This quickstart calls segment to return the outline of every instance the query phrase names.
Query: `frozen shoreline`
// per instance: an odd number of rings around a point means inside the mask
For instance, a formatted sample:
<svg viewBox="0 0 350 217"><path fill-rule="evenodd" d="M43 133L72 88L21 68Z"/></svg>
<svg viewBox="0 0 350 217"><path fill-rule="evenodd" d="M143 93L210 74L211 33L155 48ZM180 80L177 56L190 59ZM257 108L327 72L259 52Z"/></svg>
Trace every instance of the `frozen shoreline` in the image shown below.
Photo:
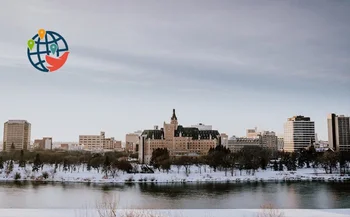
<svg viewBox="0 0 350 217"><path fill-rule="evenodd" d="M228 171L226 177L224 171L213 172L207 168L205 173L202 167L201 172L197 167L193 166L190 168L190 172L187 176L183 167L179 172L174 166L168 173L164 172L156 171L152 174L142 174L138 173L134 174L123 173L119 171L117 176L113 178L110 174L107 179L103 173L93 170L89 171L83 170L81 166L77 171L70 172L58 171L54 173L54 169L49 165L45 165L42 170L33 173L30 165L25 168L20 168L15 164L13 171L8 175L3 171L0 170L0 182L12 182L16 181L43 182L84 183L104 184L137 183L153 183L157 184L188 183L245 183L268 182L310 182L314 181L323 182L341 182L350 181L350 176L341 176L338 174L325 174L322 169L316 169L309 168L299 169L293 172L289 171L283 171L259 170L253 175L246 174L246 171L242 171L242 176L237 169L231 177L231 171ZM43 179L43 173L47 172L49 178ZM20 173L21 178L15 180L15 174Z"/></svg>

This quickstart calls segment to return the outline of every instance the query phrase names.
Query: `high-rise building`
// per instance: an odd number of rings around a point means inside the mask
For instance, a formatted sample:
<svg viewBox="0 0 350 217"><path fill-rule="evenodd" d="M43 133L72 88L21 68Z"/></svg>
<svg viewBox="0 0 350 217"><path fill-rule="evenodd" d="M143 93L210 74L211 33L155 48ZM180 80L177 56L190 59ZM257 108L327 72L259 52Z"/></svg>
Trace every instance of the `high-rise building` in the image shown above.
<svg viewBox="0 0 350 217"><path fill-rule="evenodd" d="M329 147L332 148L337 151L350 151L350 117L345 117L347 116L341 115L337 116L336 114L330 114L327 119L328 125L328 137Z"/></svg>
<svg viewBox="0 0 350 217"><path fill-rule="evenodd" d="M8 120L10 121L4 123L3 145L3 151L9 151L13 149L18 150L27 150L30 148L31 134L31 124L25 120Z"/></svg>
<svg viewBox="0 0 350 217"><path fill-rule="evenodd" d="M288 118L288 120L284 125L284 150L288 152L291 152L305 148L315 141L315 125L313 121L308 117L300 116L295 116L291 118Z"/></svg>

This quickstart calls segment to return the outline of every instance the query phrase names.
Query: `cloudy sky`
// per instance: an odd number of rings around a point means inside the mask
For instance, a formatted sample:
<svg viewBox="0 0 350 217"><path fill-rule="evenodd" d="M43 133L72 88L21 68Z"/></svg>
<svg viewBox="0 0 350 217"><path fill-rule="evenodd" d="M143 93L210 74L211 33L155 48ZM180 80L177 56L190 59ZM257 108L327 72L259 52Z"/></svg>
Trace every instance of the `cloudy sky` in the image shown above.
<svg viewBox="0 0 350 217"><path fill-rule="evenodd" d="M79 134L98 134L102 129L108 135L124 141L126 133L161 125L171 117L172 109L176 109L180 124L185 126L202 122L230 135L244 136L246 128L254 127L283 133L283 124L287 118L296 115L310 116L316 123L316 129L321 139L327 139L326 115L331 112L350 115L350 1L341 0L287 1L181 0L165 1L151 0L127 1L105 0L94 1L78 0L33 0L28 3L18 0L2 0L0 10L0 96L1 100L0 123L13 119L25 119L32 123L32 139L50 135L57 141L77 141ZM31 67L26 54L26 42L41 28L59 33L67 40L71 53L64 67L53 73L42 73ZM0 131L4 130L1 123Z"/></svg>

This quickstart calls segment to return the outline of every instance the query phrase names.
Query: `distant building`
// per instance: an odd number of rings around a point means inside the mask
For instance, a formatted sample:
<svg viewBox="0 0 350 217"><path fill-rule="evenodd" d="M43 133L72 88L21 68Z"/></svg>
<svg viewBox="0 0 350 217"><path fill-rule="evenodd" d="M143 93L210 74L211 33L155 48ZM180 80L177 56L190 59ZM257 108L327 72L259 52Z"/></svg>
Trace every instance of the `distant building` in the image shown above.
<svg viewBox="0 0 350 217"><path fill-rule="evenodd" d="M66 144L61 144L59 149L64 150L69 150L69 144L64 143Z"/></svg>
<svg viewBox="0 0 350 217"><path fill-rule="evenodd" d="M33 147L35 149L48 150L52 150L53 148L53 142L51 137L43 137L43 139L38 139L34 140Z"/></svg>
<svg viewBox="0 0 350 217"><path fill-rule="evenodd" d="M261 138L263 147L266 147L272 150L278 151L278 138L275 133L276 132L270 131L263 131L261 134Z"/></svg>
<svg viewBox="0 0 350 217"><path fill-rule="evenodd" d="M100 135L80 135L79 138L79 145L84 146L84 149L90 151L101 151L104 149L105 137L105 132L102 132L101 130Z"/></svg>
<svg viewBox="0 0 350 217"><path fill-rule="evenodd" d="M201 131L210 130L212 130L212 125L206 125L202 123L200 123L196 125L191 125L191 127L196 128Z"/></svg>
<svg viewBox="0 0 350 217"><path fill-rule="evenodd" d="M134 133L130 133L126 134L125 141L125 150L129 152L138 152L139 145L140 139L141 138L139 138L142 133L143 132L136 132Z"/></svg>
<svg viewBox="0 0 350 217"><path fill-rule="evenodd" d="M291 118L288 118L288 120L284 125L284 150L288 152L292 152L298 150L303 149L307 147L312 143L315 141L315 125L313 121L308 117L300 116L295 116Z"/></svg>
<svg viewBox="0 0 350 217"><path fill-rule="evenodd" d="M284 148L284 138L282 137L278 137L278 150L283 150Z"/></svg>
<svg viewBox="0 0 350 217"><path fill-rule="evenodd" d="M247 129L246 132L246 137L249 138L257 138L260 134L257 129L257 127L253 128L255 129Z"/></svg>
<svg viewBox="0 0 350 217"><path fill-rule="evenodd" d="M237 152L241 150L242 148L247 147L262 147L262 138L263 137L259 136L252 138L242 137L238 137L232 136L228 141L228 148L229 148L231 152Z"/></svg>
<svg viewBox="0 0 350 217"><path fill-rule="evenodd" d="M207 154L210 148L215 147L219 144L221 144L219 131L215 130L200 130L195 127L184 127L178 124L176 113L174 108L170 123L165 123L164 121L163 128L159 129L156 127L152 130L144 130L140 137L139 156L139 161L142 163L149 163L153 150L160 148L167 148L171 156L179 156L184 155L191 156L195 156Z"/></svg>
<svg viewBox="0 0 350 217"><path fill-rule="evenodd" d="M223 147L228 147L228 135L224 133L222 133L220 134L221 140L221 145L225 146Z"/></svg>
<svg viewBox="0 0 350 217"><path fill-rule="evenodd" d="M343 115L330 114L327 119L328 125L328 137L329 147L337 151L350 151L350 117L347 117Z"/></svg>
<svg viewBox="0 0 350 217"><path fill-rule="evenodd" d="M10 120L4 123L3 145L3 151L9 151L13 148L16 150L27 150L30 148L31 134L31 124L25 120Z"/></svg>

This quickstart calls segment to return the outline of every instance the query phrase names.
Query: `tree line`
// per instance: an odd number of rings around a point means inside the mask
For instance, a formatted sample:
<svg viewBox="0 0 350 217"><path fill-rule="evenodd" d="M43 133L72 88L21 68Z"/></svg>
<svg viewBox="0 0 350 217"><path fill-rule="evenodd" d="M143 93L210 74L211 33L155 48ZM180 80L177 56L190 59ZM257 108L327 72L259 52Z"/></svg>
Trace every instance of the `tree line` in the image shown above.
<svg viewBox="0 0 350 217"><path fill-rule="evenodd" d="M69 151L65 152L61 151L33 151L33 152L21 150L22 151L15 151L13 150L9 152L0 152L0 170L6 169L6 173L12 172L14 163L17 163L19 167L26 168L30 165L33 172L37 172L43 169L44 165L51 165L55 174L57 170L67 172L72 172L76 171L78 172L86 170L89 171L93 169L106 174L106 176L111 175L114 177L118 171L129 172L133 170L131 163L127 159L128 157L133 158L137 158L137 154L129 154L125 152L107 152L102 154L98 153L75 151Z"/></svg>
<svg viewBox="0 0 350 217"><path fill-rule="evenodd" d="M210 169L224 171L226 176L230 170L232 177L235 171L240 171L241 175L243 170L252 175L259 169L265 170L269 168L278 171L295 171L299 168L323 168L326 173L332 173L336 170L342 173L349 173L350 152L334 152L330 150L323 152L316 152L316 149L312 146L307 149L303 149L295 152L283 152L273 151L267 148L255 146L253 147L245 147L236 152L232 152L227 148L221 145L211 148L205 156L192 157L188 156L170 157L169 151L164 148L159 148L153 151L150 163L156 169L169 172L171 164L178 167L178 172L181 167L184 167L187 175L189 172L189 167L192 165L198 166L200 174L203 167L206 169L208 165Z"/></svg>

